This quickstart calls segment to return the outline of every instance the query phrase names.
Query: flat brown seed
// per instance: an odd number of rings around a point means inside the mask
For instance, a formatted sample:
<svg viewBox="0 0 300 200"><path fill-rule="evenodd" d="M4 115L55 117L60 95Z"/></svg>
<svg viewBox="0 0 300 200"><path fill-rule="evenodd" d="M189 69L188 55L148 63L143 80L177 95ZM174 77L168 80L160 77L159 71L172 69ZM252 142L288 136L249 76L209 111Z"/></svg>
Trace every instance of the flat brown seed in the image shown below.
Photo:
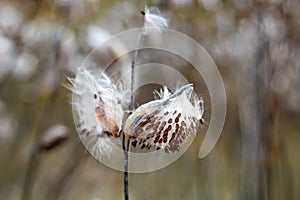
<svg viewBox="0 0 300 200"><path fill-rule="evenodd" d="M134 141L131 143L133 147L136 147L137 143L137 141Z"/></svg>
<svg viewBox="0 0 300 200"><path fill-rule="evenodd" d="M160 138L158 142L159 143L161 144L163 139L164 138Z"/></svg>

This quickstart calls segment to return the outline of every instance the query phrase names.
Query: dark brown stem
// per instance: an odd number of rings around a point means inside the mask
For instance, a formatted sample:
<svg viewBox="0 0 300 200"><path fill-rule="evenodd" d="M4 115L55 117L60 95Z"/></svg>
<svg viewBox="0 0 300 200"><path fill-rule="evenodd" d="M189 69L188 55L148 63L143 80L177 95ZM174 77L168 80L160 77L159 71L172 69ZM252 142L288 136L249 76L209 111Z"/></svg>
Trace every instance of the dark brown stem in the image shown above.
<svg viewBox="0 0 300 200"><path fill-rule="evenodd" d="M129 200L129 180L128 165L129 167L128 163L129 159L127 158L129 158L128 154L129 154L130 139L126 139L128 140L126 142L125 134L123 134L123 142L122 140L124 154L125 158L124 167L124 198L125 200Z"/></svg>

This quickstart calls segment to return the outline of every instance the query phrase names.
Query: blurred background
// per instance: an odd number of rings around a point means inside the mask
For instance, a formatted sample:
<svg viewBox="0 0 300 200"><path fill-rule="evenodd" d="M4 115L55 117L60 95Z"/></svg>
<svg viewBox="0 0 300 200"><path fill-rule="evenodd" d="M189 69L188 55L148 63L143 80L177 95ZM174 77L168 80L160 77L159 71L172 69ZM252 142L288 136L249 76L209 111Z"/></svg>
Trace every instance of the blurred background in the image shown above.
<svg viewBox="0 0 300 200"><path fill-rule="evenodd" d="M111 169L94 160L79 141L73 122L72 111L68 96L70 92L61 85L67 83L65 75L71 76L90 51L109 36L127 29L142 26L142 18L140 11L144 4L157 7L170 22L170 28L183 32L202 44L215 61L222 75L225 84L228 102L226 122L222 135L212 152L203 160L198 159L198 153L203 134L201 130L188 151L178 160L168 167L158 171L145 174L131 174L129 183L130 199L196 199L251 200L260 199L283 200L300 199L300 97L300 0L171 0L135 1L99 0L1 0L0 5L0 173L0 199L7 200L22 199L55 200L53 199L73 200L92 199L123 199L123 173ZM100 54L104 59L113 53L115 46ZM183 71L189 80L189 71Z"/></svg>

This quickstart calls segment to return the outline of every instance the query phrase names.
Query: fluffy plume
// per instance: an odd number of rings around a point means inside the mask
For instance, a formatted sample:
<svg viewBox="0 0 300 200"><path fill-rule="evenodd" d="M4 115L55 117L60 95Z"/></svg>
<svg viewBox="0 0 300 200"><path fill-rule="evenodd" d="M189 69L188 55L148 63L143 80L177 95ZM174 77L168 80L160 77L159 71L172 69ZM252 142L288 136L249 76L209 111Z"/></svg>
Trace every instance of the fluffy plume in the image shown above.
<svg viewBox="0 0 300 200"><path fill-rule="evenodd" d="M71 83L69 89L73 92L72 99L75 120L79 134L84 143L88 146L92 144L94 153L99 157L104 154L109 152L110 139L106 137L112 138L112 137L116 138L120 136L124 111L122 106L126 106L125 94L114 84L111 81L104 73L100 74L95 72L91 72L84 68L80 68L77 73L75 79L68 79Z"/></svg>
<svg viewBox="0 0 300 200"><path fill-rule="evenodd" d="M141 11L142 15L144 15L144 22L145 34L147 34L152 31L157 32L161 32L161 28L167 28L168 26L168 22L165 18L161 16L159 10L156 8L148 8L146 5L143 11Z"/></svg>

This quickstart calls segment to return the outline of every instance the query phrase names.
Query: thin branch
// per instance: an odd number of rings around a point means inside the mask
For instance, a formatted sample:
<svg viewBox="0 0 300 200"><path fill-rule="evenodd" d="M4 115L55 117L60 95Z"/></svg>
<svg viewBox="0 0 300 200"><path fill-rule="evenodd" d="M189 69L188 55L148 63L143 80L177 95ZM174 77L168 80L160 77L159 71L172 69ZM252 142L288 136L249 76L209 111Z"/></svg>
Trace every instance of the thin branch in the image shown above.
<svg viewBox="0 0 300 200"><path fill-rule="evenodd" d="M136 48L134 52L133 57L131 64L131 93L130 91L131 96L130 107L131 105L130 110L131 110L130 114L134 111L135 107L134 102L134 93L135 77L135 68L136 60L139 50L139 45L141 40L142 34L139 34L136 45Z"/></svg>
<svg viewBox="0 0 300 200"><path fill-rule="evenodd" d="M125 134L123 134L123 140L122 145L123 143L123 149L125 158L124 167L124 198L125 200L129 200L129 176L128 169L129 163L129 159L127 158L129 158L128 154L129 156L130 139L126 139L128 140L126 141ZM126 146L125 145L126 142Z"/></svg>
<svg viewBox="0 0 300 200"><path fill-rule="evenodd" d="M125 158L124 163L124 198L125 200L129 200L129 175L128 171L129 161L129 156L130 138L126 139L125 133L123 133L122 144L123 149ZM136 45L136 49L134 50L133 57L131 65L131 87L130 96L131 94L130 103L130 109L129 116L135 109L134 88L135 82L135 66L137 57L139 50L139 45L141 40L142 34L139 34Z"/></svg>
<svg viewBox="0 0 300 200"><path fill-rule="evenodd" d="M129 114L133 114L132 113L135 107L134 102L134 81L135 71L134 73L135 69L135 60L133 60L131 66L131 96L130 101L131 99L130 103L131 101L130 106L131 106L130 109L131 110Z"/></svg>

